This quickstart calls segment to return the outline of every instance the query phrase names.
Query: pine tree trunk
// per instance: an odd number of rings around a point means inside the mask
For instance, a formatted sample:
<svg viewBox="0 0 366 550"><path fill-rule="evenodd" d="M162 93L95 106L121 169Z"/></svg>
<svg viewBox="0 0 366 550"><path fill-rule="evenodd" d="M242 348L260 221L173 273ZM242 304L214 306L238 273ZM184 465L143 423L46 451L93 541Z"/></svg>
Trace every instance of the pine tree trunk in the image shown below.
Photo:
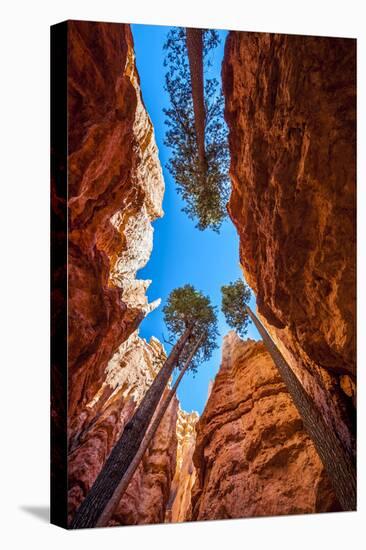
<svg viewBox="0 0 366 550"><path fill-rule="evenodd" d="M303 421L305 429L312 440L331 482L339 502L344 511L356 510L357 503L356 488L356 467L353 458L337 437L331 428L327 425L315 404L289 366L264 327L250 308L246 305L246 310L257 328L274 362Z"/></svg>
<svg viewBox="0 0 366 550"><path fill-rule="evenodd" d="M94 527L125 473L128 469L138 450L158 404L170 377L178 361L185 344L191 332L191 328L188 328L175 345L166 361L148 390L131 420L127 423L121 436L115 445L92 487L78 509L71 523L70 528L79 528Z"/></svg>
<svg viewBox="0 0 366 550"><path fill-rule="evenodd" d="M109 502L100 516L96 526L101 527L107 525L127 488L134 474L154 436L174 395L198 348L202 340L202 336L196 343L178 377L172 388L158 410L141 444L139 449L112 496Z"/></svg>
<svg viewBox="0 0 366 550"><path fill-rule="evenodd" d="M186 28L186 40L188 55L190 69L192 93L195 124L195 128L199 159L202 172L205 173L207 168L205 149L205 123L206 115L205 111L204 92L203 54L203 33L202 29L190 28Z"/></svg>

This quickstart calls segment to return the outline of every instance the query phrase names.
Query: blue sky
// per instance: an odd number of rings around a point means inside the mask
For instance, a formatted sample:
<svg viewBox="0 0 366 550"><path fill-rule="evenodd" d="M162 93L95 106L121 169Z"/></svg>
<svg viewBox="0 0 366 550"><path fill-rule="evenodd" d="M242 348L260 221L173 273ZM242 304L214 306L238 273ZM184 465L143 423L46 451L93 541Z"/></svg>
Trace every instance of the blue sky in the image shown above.
<svg viewBox="0 0 366 550"><path fill-rule="evenodd" d="M220 310L221 296L220 287L242 276L239 264L239 240L233 224L229 219L223 224L219 235L211 230L199 231L194 224L182 211L183 203L176 190L175 182L165 167L171 151L164 145L165 128L163 108L169 106L169 98L164 89L164 76L166 71L163 65L163 45L170 27L143 25L132 25L137 66L140 77L143 100L150 116L154 127L166 188L163 204L164 217L154 222L154 242L152 255L147 265L138 272L138 278L153 280L147 293L150 301L161 297L162 303L159 308L148 315L140 326L140 335L148 340L153 335L163 342L163 335L168 339L168 334L164 323L162 309L171 290L188 282L210 297L212 303L218 307L218 322L220 334L218 341L219 346L209 361L201 365L195 377L189 372L184 375L177 392L183 409L190 411L195 410L201 413L206 402L209 382L214 378L220 366L222 337L230 330ZM215 51L209 76L220 79L222 61L226 31L219 31L221 43ZM254 326L250 325L247 338L260 339ZM253 297L251 306L255 308L255 301ZM164 344L169 353L170 345Z"/></svg>

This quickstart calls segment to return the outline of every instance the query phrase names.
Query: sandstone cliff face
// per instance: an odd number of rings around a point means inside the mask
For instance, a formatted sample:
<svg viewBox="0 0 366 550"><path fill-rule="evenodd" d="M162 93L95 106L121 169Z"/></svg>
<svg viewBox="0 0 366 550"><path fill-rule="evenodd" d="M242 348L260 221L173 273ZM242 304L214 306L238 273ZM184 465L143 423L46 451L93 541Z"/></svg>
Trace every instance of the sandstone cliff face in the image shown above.
<svg viewBox="0 0 366 550"><path fill-rule="evenodd" d="M68 461L69 475L69 513L71 517L89 490L114 445L159 371L166 357L165 352L160 342L152 338L149 343L139 337L137 333L133 333L118 351L108 364L106 381L81 414L81 420L84 428L81 432L77 433L71 441ZM166 435L169 440L166 448L161 450L162 455L165 451L169 454L176 444L174 436ZM173 475L174 464L167 473L168 477ZM157 444L154 438L152 447Z"/></svg>
<svg viewBox="0 0 366 550"><path fill-rule="evenodd" d="M167 506L165 521L168 523L174 523L188 521L191 517L191 492L196 478L196 474L193 462L193 454L196 442L196 435L195 426L199 418L197 412L188 413L179 408L176 426L177 442L177 452L176 469L171 488L170 496Z"/></svg>
<svg viewBox="0 0 366 550"><path fill-rule="evenodd" d="M227 44L223 72L232 159L233 190L229 210L241 237L241 261L248 281L257 294L260 315L285 356L345 445L353 449L349 405L354 396L354 314L353 215L354 140L353 129L354 90L348 83L353 69L350 41L338 41L335 48L329 39L312 39L231 33ZM135 274L148 261L152 247L152 221L162 215L164 184L152 127L142 101L130 30L128 25L79 22L69 22L69 98L69 237L68 268L69 290L69 515L70 519L92 485L108 455L164 361L165 352L158 340L143 341L136 331L140 322L159 302L149 304L145 294L149 281L138 281ZM202 418L183 412L174 398L110 523L119 525L321 511L337 509L337 504L319 459L284 386L261 343L243 343L232 333L225 343L223 361Z"/></svg>
<svg viewBox="0 0 366 550"><path fill-rule="evenodd" d="M354 449L353 421L355 398L355 150L355 40L231 32L227 41L223 66L223 84L226 104L225 115L230 131L232 193L229 204L229 213L240 235L240 258L246 280L255 292L259 315L287 360L319 407L328 423L349 450Z"/></svg>
<svg viewBox="0 0 366 550"><path fill-rule="evenodd" d="M243 342L233 331L224 338L222 362L204 411L196 426L197 440L193 460L196 470L196 480L192 494L192 520L206 520L317 512L337 510L338 506L325 474L323 467L312 443L304 429L298 413L263 343L249 340Z"/></svg>
<svg viewBox="0 0 366 550"><path fill-rule="evenodd" d="M134 58L132 36L128 25L81 22L69 22L68 32L69 186L69 386L69 428L71 437L81 429L80 416L105 381L107 364L120 345L133 333L142 319L156 304L148 304L144 293L149 281L136 281L136 271L144 266L150 255L153 231L151 221L162 215L162 201L164 186L152 125L143 105Z"/></svg>
<svg viewBox="0 0 366 550"><path fill-rule="evenodd" d="M138 337L136 329L141 321L160 302L148 303L145 292L150 281L136 280L136 272L148 262L152 247L153 230L151 222L162 215L164 184L152 124L143 104L135 62L132 36L128 25L72 21L68 23L68 104L69 120L68 197L69 219L68 280L68 327L69 400L68 407L69 451L69 518L71 518L95 479L117 439L162 365L166 352L155 338L148 343ZM146 523L163 520L172 478L175 471L176 436L174 428L178 405L173 401L132 482L135 492L126 496L116 513L113 523Z"/></svg>

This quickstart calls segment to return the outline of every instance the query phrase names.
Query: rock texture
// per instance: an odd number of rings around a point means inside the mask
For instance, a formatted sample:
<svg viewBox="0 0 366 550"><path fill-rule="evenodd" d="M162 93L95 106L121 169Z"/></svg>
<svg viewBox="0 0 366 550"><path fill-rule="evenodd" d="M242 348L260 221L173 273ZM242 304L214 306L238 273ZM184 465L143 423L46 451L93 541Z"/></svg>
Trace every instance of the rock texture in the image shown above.
<svg viewBox="0 0 366 550"><path fill-rule="evenodd" d="M69 478L69 513L70 519L89 490L118 438L156 376L166 357L163 347L157 340L152 338L149 343L139 337L137 333L133 333L113 357L107 367L107 377L105 382L81 414L82 431L78 432L70 442L70 449L68 462ZM169 452L170 445L174 445L174 436L164 452ZM175 471L173 466L169 476ZM155 438L151 446L156 445Z"/></svg>
<svg viewBox="0 0 366 550"><path fill-rule="evenodd" d="M176 469L177 451L177 441L176 428L179 404L177 398L174 397L167 410L151 443L135 473L111 520L109 525L136 525L160 523L164 522L165 515L173 478ZM169 390L167 389L161 399L165 398Z"/></svg>
<svg viewBox="0 0 366 550"><path fill-rule="evenodd" d="M240 235L240 260L247 281L256 294L259 315L285 357L317 404L328 423L349 450L354 450L355 358L355 157L356 153L355 130L356 111L355 56L356 41L345 39L231 32L227 40L223 65L223 85L226 103L225 115L229 128L232 192L229 204L229 213Z"/></svg>
<svg viewBox="0 0 366 550"><path fill-rule="evenodd" d="M192 459L196 441L196 435L195 426L199 418L197 412L188 413L179 408L176 426L177 440L177 455L175 475L172 483L170 497L167 506L165 521L171 523L183 522L189 520L191 516L191 492L196 478L196 474Z"/></svg>
<svg viewBox="0 0 366 550"><path fill-rule="evenodd" d="M69 302L69 429L71 438L82 429L80 416L105 381L107 364L119 347L134 331L142 319L158 303L148 304L145 293L149 281L136 281L136 271L144 266L150 255L153 229L150 222L161 215L164 184L152 124L143 106L134 57L132 36L128 25L72 21L68 23L68 43L69 175Z"/></svg>
<svg viewBox="0 0 366 550"><path fill-rule="evenodd" d="M193 458L197 476L192 495L192 520L204 520L333 511L339 508L319 458L275 366L261 341L242 341L233 331L224 338L222 362L204 411L196 426L197 440Z"/></svg>
<svg viewBox="0 0 366 550"><path fill-rule="evenodd" d="M231 33L227 42L223 72L226 101L226 116L230 129L232 192L229 209L241 239L241 262L248 281L257 294L259 313L279 347L345 445L353 449L352 408L355 398L354 333L354 85L353 41ZM148 303L146 289L150 282L137 280L136 274L148 261L152 248L153 230L151 222L162 214L164 184L152 125L142 100L134 56L132 35L128 25L80 22L68 22L68 107L69 111L68 204L68 355L69 519L94 482L112 448L165 360L165 350L155 338L147 342L138 336L138 323L160 302ZM175 397L109 524L113 525L154 523L336 510L338 505L318 457L276 369L261 343L243 342L232 332L225 341L222 367L213 385L202 419L181 410Z"/></svg>
<svg viewBox="0 0 366 550"><path fill-rule="evenodd" d="M69 216L68 255L68 367L69 400L68 404L69 468L69 519L91 486L113 446L161 366L165 353L160 343L154 339L147 343L135 331L141 321L160 301L149 304L145 294L149 281L138 281L136 274L148 261L152 249L153 229L150 222L163 215L162 204L164 185L152 124L143 104L134 56L132 35L128 25L71 21L68 25L68 212ZM173 402L140 467L133 480L135 492L122 502L113 523L146 523L163 520L175 466L176 436L174 428L178 405Z"/></svg>

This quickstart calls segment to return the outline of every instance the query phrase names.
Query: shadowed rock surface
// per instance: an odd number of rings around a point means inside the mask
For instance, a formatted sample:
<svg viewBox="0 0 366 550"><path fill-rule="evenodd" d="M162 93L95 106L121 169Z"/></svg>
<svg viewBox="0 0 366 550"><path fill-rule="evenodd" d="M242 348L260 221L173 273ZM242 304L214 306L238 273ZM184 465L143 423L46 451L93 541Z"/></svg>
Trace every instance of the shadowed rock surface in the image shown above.
<svg viewBox="0 0 366 550"><path fill-rule="evenodd" d="M348 450L354 453L355 357L355 154L356 87L355 82L355 40L346 39L231 32L227 40L223 65L223 85L226 103L225 115L229 128L232 192L229 204L229 213L240 235L240 261L247 281L256 294L259 315L284 356L318 406L327 422Z"/></svg>
<svg viewBox="0 0 366 550"><path fill-rule="evenodd" d="M135 280L136 271L145 265L151 253L153 229L150 222L163 214L161 208L164 186L152 125L143 105L134 59L132 36L128 25L81 22L69 22L68 98L69 102L69 365L69 429L71 434L80 429L80 413L99 389L105 378L105 368L112 355L136 328L144 316L156 304L148 305L145 292L148 282Z"/></svg>
<svg viewBox="0 0 366 550"><path fill-rule="evenodd" d="M76 435L70 444L69 461L69 514L71 518L91 487L114 445L156 376L166 357L163 347L157 340L151 339L149 343L139 337L137 333L133 333L120 347L107 366L107 375L106 380L92 400L87 404L84 416L90 419L88 424L84 424L84 429ZM168 437L166 452L171 455L170 445L175 450L175 430ZM167 472L168 479L174 474L175 465L173 464ZM151 448L157 445L155 437ZM164 448L160 447L160 452L164 455ZM155 513L160 513L158 507ZM141 507L141 498L138 505Z"/></svg>
<svg viewBox="0 0 366 550"><path fill-rule="evenodd" d="M152 442L145 453L140 464L137 469L109 524L110 525L130 525L163 523L165 515L173 478L176 470L177 450L177 436L176 431L179 403L178 399L174 396L156 432ZM166 397L169 390L168 388L162 396L162 400Z"/></svg>
<svg viewBox="0 0 366 550"><path fill-rule="evenodd" d="M176 427L177 439L177 453L176 470L171 487L171 491L166 512L165 522L170 523L184 522L190 519L191 515L191 491L196 478L196 472L193 463L193 454L196 442L196 432L195 427L199 417L196 412L187 413L179 408Z"/></svg>

